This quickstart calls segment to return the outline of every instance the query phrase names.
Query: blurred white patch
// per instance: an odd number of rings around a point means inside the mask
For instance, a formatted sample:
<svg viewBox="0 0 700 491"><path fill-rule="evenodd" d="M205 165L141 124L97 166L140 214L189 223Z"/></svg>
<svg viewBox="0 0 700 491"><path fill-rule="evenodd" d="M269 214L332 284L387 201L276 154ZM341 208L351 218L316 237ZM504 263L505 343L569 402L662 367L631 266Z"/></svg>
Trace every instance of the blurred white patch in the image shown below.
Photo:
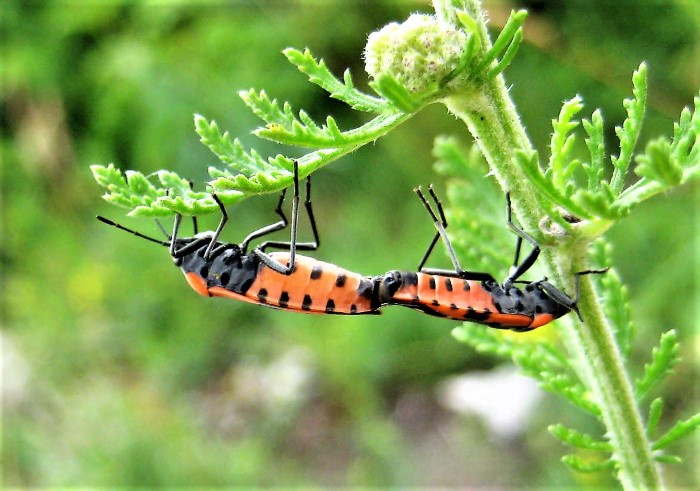
<svg viewBox="0 0 700 491"><path fill-rule="evenodd" d="M15 350L13 345L7 337L0 333L0 397L6 409L20 404L25 395L29 373L29 366L22 356Z"/></svg>
<svg viewBox="0 0 700 491"><path fill-rule="evenodd" d="M506 366L486 372L482 372L449 378L438 387L438 399L442 405L460 414L470 414L479 416L496 436L505 439L517 437L525 431L529 419L542 395L542 391L535 381L518 373L514 366Z"/></svg>

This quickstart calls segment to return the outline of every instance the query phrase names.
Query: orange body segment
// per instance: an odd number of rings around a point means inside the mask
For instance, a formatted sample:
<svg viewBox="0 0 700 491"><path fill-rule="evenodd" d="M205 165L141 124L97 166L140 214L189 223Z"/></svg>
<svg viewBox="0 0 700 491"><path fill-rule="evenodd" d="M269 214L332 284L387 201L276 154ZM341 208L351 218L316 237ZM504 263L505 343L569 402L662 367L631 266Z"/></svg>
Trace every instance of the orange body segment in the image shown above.
<svg viewBox="0 0 700 491"><path fill-rule="evenodd" d="M435 275L424 273L416 273L417 280L415 284L405 284L393 294L392 299L400 303L411 306L432 314L458 320L471 320L494 326L523 327L537 327L552 321L552 315L539 315L541 324L533 325L533 318L527 315L512 313L501 313L496 305L492 294L484 288L481 282L440 275Z"/></svg>
<svg viewBox="0 0 700 491"><path fill-rule="evenodd" d="M221 286L206 287L206 281L195 273L187 273L188 282L197 292L206 296L217 296L289 310L310 313L354 314L379 314L377 308L372 306L372 295L373 283L371 279L341 268L335 265L296 254L294 270L288 275L277 272L261 263L253 281L243 294ZM289 265L289 252L274 252L269 256L284 266Z"/></svg>
<svg viewBox="0 0 700 491"><path fill-rule="evenodd" d="M191 288L201 295L206 296L211 296L207 288L206 280L199 275L193 272L189 272L185 274L185 276L187 281Z"/></svg>

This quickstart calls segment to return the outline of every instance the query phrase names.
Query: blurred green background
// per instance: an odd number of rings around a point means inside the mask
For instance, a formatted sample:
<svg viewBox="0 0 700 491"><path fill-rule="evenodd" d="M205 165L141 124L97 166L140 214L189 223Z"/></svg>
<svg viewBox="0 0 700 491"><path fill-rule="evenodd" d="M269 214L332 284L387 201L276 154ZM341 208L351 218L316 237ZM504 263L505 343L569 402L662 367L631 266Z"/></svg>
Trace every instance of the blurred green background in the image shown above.
<svg viewBox="0 0 700 491"><path fill-rule="evenodd" d="M105 204L87 166L111 163L147 173L167 167L202 184L215 160L193 132L192 114L201 113L267 156L285 150L250 136L257 123L235 92L254 87L309 111L316 119L332 113L345 128L362 122L361 118L311 84L279 53L284 47L310 48L339 75L347 66L364 85L361 53L368 33L413 11L431 11L427 2L393 1L198 2L112 1L3 2L1 23L2 277L2 479L7 486L180 486L191 485L398 486L500 488L610 485L607 474L573 475L558 460L566 450L545 431L548 424L560 421L597 435L601 428L559 400L543 393L532 411L513 403L512 413L522 412L523 421L507 435L481 418L448 404L455 377L493 370L505 361L480 356L451 338L453 323L397 308L367 318L304 316L218 299L204 299L190 290L164 249L98 223L93 217L100 213L146 233L159 233L152 221L126 218L123 211ZM693 1L593 1L533 0L521 3L485 2L494 26L501 25L511 8L524 6L532 11L525 27L526 42L506 75L528 131L544 156L560 102L581 93L587 104L585 115L602 106L610 143L625 114L620 101L631 94L631 73L643 59L650 67L649 115L643 139L667 133L700 85L697 4ZM366 274L416 267L432 231L411 191L412 186L433 182L443 191L445 180L432 171L431 143L437 134L453 134L471 144L464 127L435 105L381 140L315 174L314 201L323 246L314 256ZM662 331L676 327L684 344L683 363L662 389L668 407L661 428L697 410L698 232L697 187L680 189L643 205L610 232L619 270L628 285L639 335L632 358L638 371ZM232 208L225 239L236 242L253 229L273 221L274 196L264 196ZM698 453L691 441L674 447L687 461L665 471L669 485L692 488L698 483ZM520 340L557 337L555 324ZM489 385L485 393L503 410L499 385Z"/></svg>

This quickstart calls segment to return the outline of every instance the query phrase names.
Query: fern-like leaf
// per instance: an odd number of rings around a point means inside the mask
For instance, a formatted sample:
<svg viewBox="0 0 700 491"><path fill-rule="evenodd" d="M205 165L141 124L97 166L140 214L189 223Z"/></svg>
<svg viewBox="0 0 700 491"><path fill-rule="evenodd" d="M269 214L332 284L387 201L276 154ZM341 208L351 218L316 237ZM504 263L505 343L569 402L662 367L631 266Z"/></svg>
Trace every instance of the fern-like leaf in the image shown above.
<svg viewBox="0 0 700 491"><path fill-rule="evenodd" d="M531 182L551 201L566 209L577 217L584 219L590 219L594 217L587 209L581 206L557 188L552 181L551 172L544 173L540 167L538 157L536 152L532 152L516 151L515 156L516 160ZM569 228L571 227L562 223L565 227Z"/></svg>
<svg viewBox="0 0 700 491"><path fill-rule="evenodd" d="M620 152L618 156L612 156L611 161L614 168L611 183L612 190L616 195L620 193L622 189L627 169L632 159L634 148L636 144L640 133L646 106L647 84L647 68L645 63L642 63L634 73L632 78L633 84L633 98L624 100L623 105L627 111L627 117L623 123L622 127L616 127L615 130L620 142Z"/></svg>
<svg viewBox="0 0 700 491"><path fill-rule="evenodd" d="M645 364L643 376L636 380L635 389L635 395L638 400L644 399L650 392L657 385L667 376L680 361L678 353L679 347L676 331L672 329L662 335L658 346L652 350L652 358L650 362Z"/></svg>
<svg viewBox="0 0 700 491"><path fill-rule="evenodd" d="M602 289L606 293L602 296L604 312L612 327L621 353L624 359L628 359L636 330L632 318L627 288L622 282L616 270L612 268L598 278ZM601 269L612 263L612 246L601 239L594 243L592 258L596 268Z"/></svg>
<svg viewBox="0 0 700 491"><path fill-rule="evenodd" d="M699 413L686 420L678 422L661 437L652 444L652 450L658 450L664 448L680 439L688 436L700 428L700 413Z"/></svg>
<svg viewBox="0 0 700 491"><path fill-rule="evenodd" d="M548 426L548 431L554 436L566 444L578 448L597 451L608 452L612 452L614 447L608 442L597 439L589 435L567 427L561 424L556 424Z"/></svg>
<svg viewBox="0 0 700 491"><path fill-rule="evenodd" d="M587 189L594 190L603 179L603 174L605 166L605 148L603 118L601 113L598 109L594 111L590 120L584 119L582 121L583 126L588 136L585 140L591 158L590 163L583 163L582 167L588 176Z"/></svg>
<svg viewBox="0 0 700 491"><path fill-rule="evenodd" d="M662 398L655 398L650 405L646 431L647 432L647 436L651 439L654 435L662 416L664 403Z"/></svg>
<svg viewBox="0 0 700 491"><path fill-rule="evenodd" d="M178 213L184 215L197 215L213 212L219 208L209 193L193 191L189 181L172 172L163 170L154 174L159 180L161 187L156 187L143 173L127 170L124 174L111 163L107 167L96 165L91 166L91 170L97 182L108 191L102 196L106 201L119 206L130 209L129 216L163 217Z"/></svg>
<svg viewBox="0 0 700 491"><path fill-rule="evenodd" d="M579 122L573 119L583 108L582 99L577 96L563 104L558 118L552 121L553 131L550 144L550 158L548 167L552 172L552 183L559 189L564 189L571 179L571 175L576 165L576 161L571 159L571 154L575 141L575 135L571 133L578 127Z"/></svg>
<svg viewBox="0 0 700 491"><path fill-rule="evenodd" d="M365 112L384 113L391 110L391 106L386 100L366 94L354 88L350 72L346 70L344 77L344 83L337 79L330 71L323 60L316 60L308 49L301 51L291 48L287 48L283 52L289 61L295 65L303 73L307 75L310 81L327 91L331 97L343 101L354 109Z"/></svg>
<svg viewBox="0 0 700 491"><path fill-rule="evenodd" d="M665 187L677 186L682 181L683 175L683 170L675 158L672 145L667 138L661 137L647 143L644 154L637 156L636 161L635 173L644 178L650 181L654 181Z"/></svg>
<svg viewBox="0 0 700 491"><path fill-rule="evenodd" d="M515 12L511 12L508 20L491 48L477 66L475 71L480 72L489 67L493 61L501 57L505 58L509 49L514 43L514 38L518 37L518 31L522 36L522 26L527 16L527 11L522 10ZM491 68L492 76L497 75L508 63L499 70L496 69L499 65L498 61L496 66ZM521 38L516 41L515 46L516 52ZM464 23L463 17L459 17L460 21ZM507 55L512 59L513 53Z"/></svg>
<svg viewBox="0 0 700 491"><path fill-rule="evenodd" d="M573 470L580 473L589 473L598 472L611 469L615 467L615 462L613 459L609 459L602 461L587 461L575 455L570 454L562 457L561 461Z"/></svg>
<svg viewBox="0 0 700 491"><path fill-rule="evenodd" d="M401 123L409 117L405 114L394 112L380 115L357 128L344 132L340 130L334 118L328 115L325 125L321 126L314 122L306 112L302 110L295 116L290 105L286 102L281 109L278 102L270 99L264 91L257 92L251 89L250 91L243 91L238 94L257 116L268 124L264 127L258 128L253 132L256 136L283 144L309 148L335 148L353 145L362 145L375 140Z"/></svg>

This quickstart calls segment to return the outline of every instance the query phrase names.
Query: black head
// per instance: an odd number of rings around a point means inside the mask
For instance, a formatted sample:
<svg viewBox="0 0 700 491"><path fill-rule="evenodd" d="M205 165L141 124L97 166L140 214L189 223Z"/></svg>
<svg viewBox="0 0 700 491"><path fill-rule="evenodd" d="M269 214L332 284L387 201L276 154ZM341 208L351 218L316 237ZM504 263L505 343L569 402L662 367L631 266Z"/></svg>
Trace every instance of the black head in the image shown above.
<svg viewBox="0 0 700 491"><path fill-rule="evenodd" d="M383 305L390 301L398 290L403 286L403 276L401 271L393 270L395 271L390 271L379 277L379 283L378 292L379 303Z"/></svg>

